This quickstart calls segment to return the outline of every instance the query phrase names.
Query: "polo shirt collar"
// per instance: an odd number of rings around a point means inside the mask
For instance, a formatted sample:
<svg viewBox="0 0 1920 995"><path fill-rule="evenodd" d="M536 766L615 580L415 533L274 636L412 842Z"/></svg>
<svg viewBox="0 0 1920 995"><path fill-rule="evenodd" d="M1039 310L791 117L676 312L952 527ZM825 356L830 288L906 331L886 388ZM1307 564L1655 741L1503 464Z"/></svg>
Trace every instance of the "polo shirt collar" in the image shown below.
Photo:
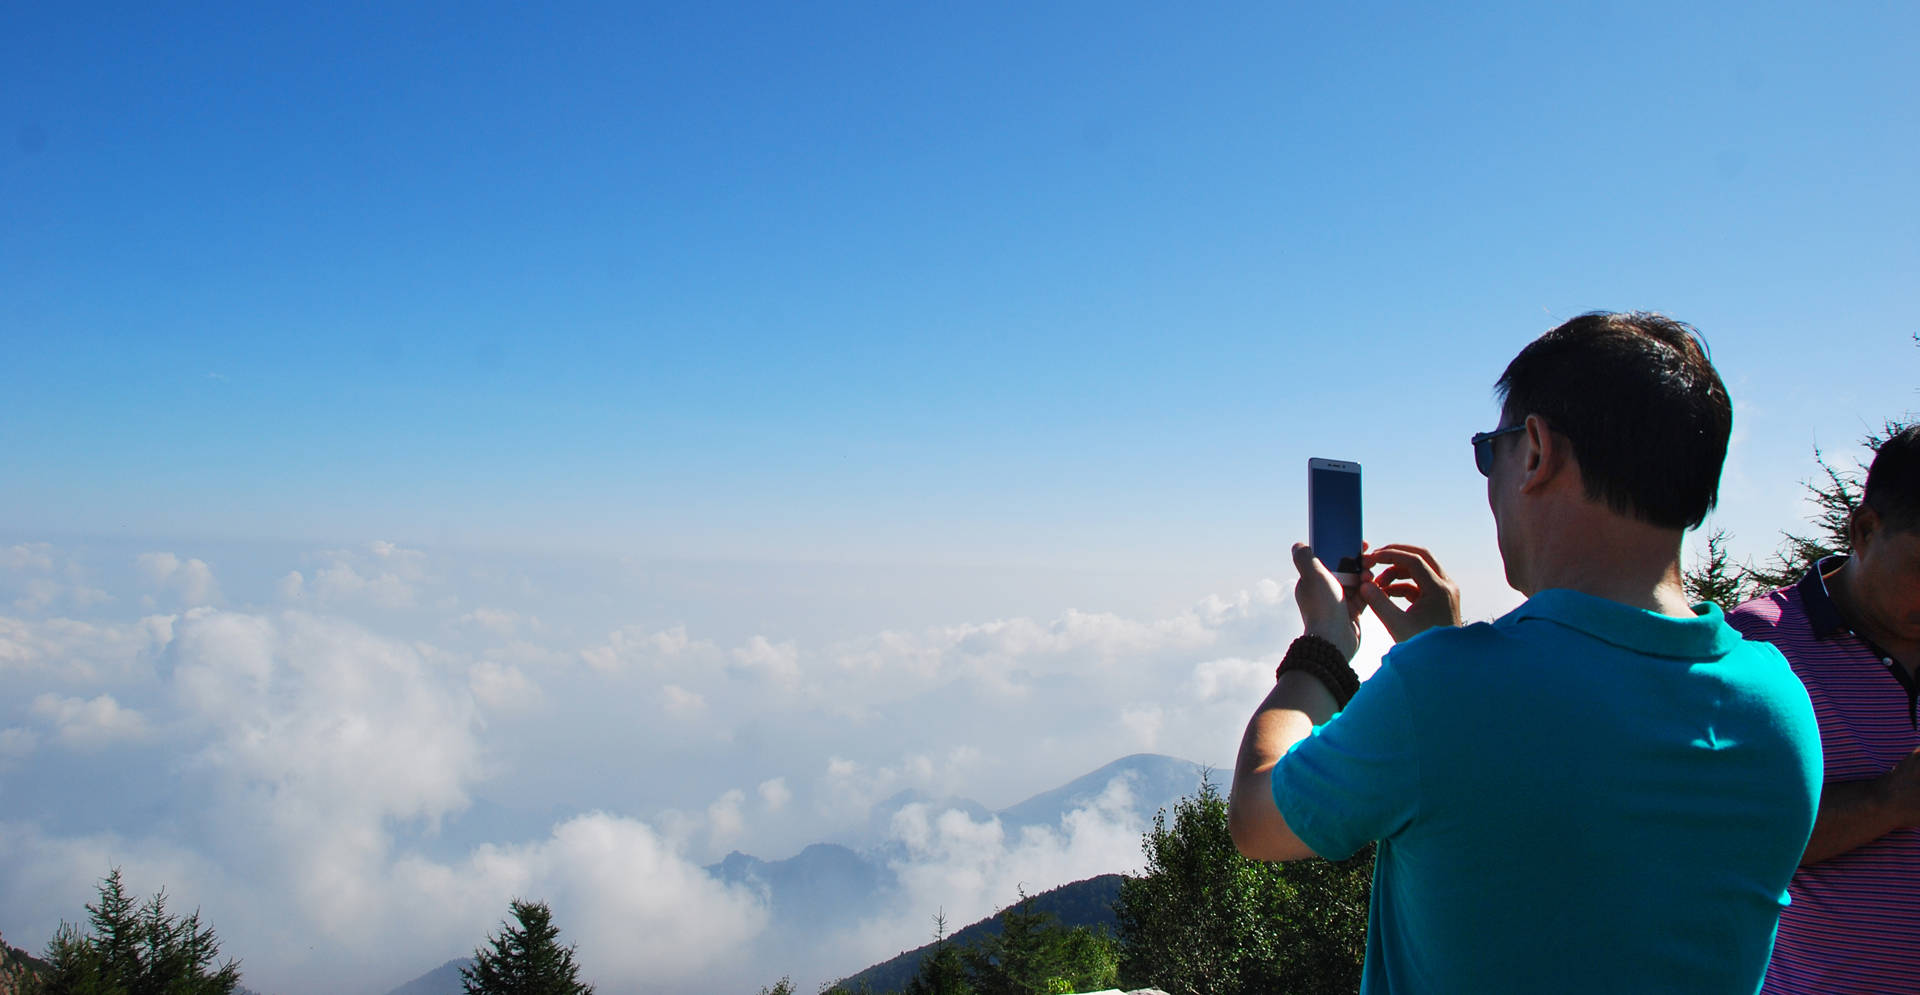
<svg viewBox="0 0 1920 995"><path fill-rule="evenodd" d="M1708 659L1722 657L1739 647L1743 638L1726 623L1720 606L1707 602L1694 606L1695 617L1690 619L1673 617L1567 589L1554 589L1538 592L1506 617L1513 622L1535 617L1564 625L1625 649L1642 654L1681 659Z"/></svg>
<svg viewBox="0 0 1920 995"><path fill-rule="evenodd" d="M1819 559L1796 585L1805 614L1815 638L1824 639L1843 633L1851 634L1851 630L1833 600L1824 576L1844 564L1846 556L1836 555Z"/></svg>

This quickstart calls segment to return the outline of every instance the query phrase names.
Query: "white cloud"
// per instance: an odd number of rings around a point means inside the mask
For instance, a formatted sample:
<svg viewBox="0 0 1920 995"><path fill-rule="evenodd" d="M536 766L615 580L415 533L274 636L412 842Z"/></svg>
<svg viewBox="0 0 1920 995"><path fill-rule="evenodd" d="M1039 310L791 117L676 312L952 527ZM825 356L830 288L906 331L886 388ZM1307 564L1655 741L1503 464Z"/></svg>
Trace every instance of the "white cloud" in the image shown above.
<svg viewBox="0 0 1920 995"><path fill-rule="evenodd" d="M581 658L593 669L607 673L630 669L664 669L692 653L705 653L714 650L710 643L691 640L684 625L661 630L629 625L610 631L606 643L581 651Z"/></svg>
<svg viewBox="0 0 1920 995"><path fill-rule="evenodd" d="M363 576L352 563L338 561L316 570L313 586L314 594L323 601L332 602L363 600L386 608L405 608L414 605L416 593L412 585L391 572L372 572Z"/></svg>
<svg viewBox="0 0 1920 995"><path fill-rule="evenodd" d="M738 789L733 789L724 793L708 806L707 813L709 844L717 852L739 838L746 828L743 810L744 792Z"/></svg>
<svg viewBox="0 0 1920 995"><path fill-rule="evenodd" d="M826 796L819 802L826 810L865 814L879 801L906 788L949 791L955 786L957 772L977 761L977 754L969 748L959 748L950 752L944 767L927 754L914 752L901 756L895 761L874 766L837 756L830 758L826 770Z"/></svg>
<svg viewBox="0 0 1920 995"><path fill-rule="evenodd" d="M767 812L778 812L785 808L793 794L786 784L784 778L772 778L761 783L757 790Z"/></svg>
<svg viewBox="0 0 1920 995"><path fill-rule="evenodd" d="M1236 701L1256 699L1272 686L1279 656L1256 660L1234 657L1212 660L1195 665L1187 685L1191 698L1201 702L1211 702L1225 697Z"/></svg>
<svg viewBox="0 0 1920 995"><path fill-rule="evenodd" d="M746 644L732 651L732 658L749 677L768 679L783 687L790 688L798 684L801 674L798 649L793 642L772 643L764 636L755 635Z"/></svg>
<svg viewBox="0 0 1920 995"><path fill-rule="evenodd" d="M22 571L51 571L54 565L52 544L42 542L18 544L0 549L0 568Z"/></svg>
<svg viewBox="0 0 1920 995"><path fill-rule="evenodd" d="M1161 731L1165 724L1165 712L1161 707L1149 704L1123 710L1120 716L1120 725L1130 733L1140 750L1151 751L1157 746Z"/></svg>
<svg viewBox="0 0 1920 995"><path fill-rule="evenodd" d="M1093 802L1064 816L1056 826L1029 827L1011 836L997 819L976 820L960 810L940 810L923 803L908 804L894 815L889 837L903 852L891 865L901 884L902 898L891 907L867 919L834 944L851 960L874 959L924 943L926 917L941 909L950 923L966 924L989 915L1015 899L1020 890L1030 894L1099 874L1135 872L1142 866L1141 840L1145 827L1131 811L1132 795L1128 779L1116 777Z"/></svg>
<svg viewBox="0 0 1920 995"><path fill-rule="evenodd" d="M66 684L94 684L107 681L124 680L147 671L150 656L171 639L176 616L153 616L127 623L97 624L60 618L33 621L0 616L0 673L14 677L35 676Z"/></svg>
<svg viewBox="0 0 1920 995"><path fill-rule="evenodd" d="M110 603L114 600L113 596L102 589L79 584L73 584L68 589L68 594L74 604L82 609L98 605Z"/></svg>
<svg viewBox="0 0 1920 995"><path fill-rule="evenodd" d="M46 577L35 577L26 581L23 596L14 600L13 605L16 610L26 614L39 614L64 599L74 607L82 610L112 602L114 598L104 590L81 583L66 584Z"/></svg>
<svg viewBox="0 0 1920 995"><path fill-rule="evenodd" d="M47 608L64 593L64 586L55 581L45 578L34 578L26 582L25 594L12 603L16 610L26 614L36 614Z"/></svg>
<svg viewBox="0 0 1920 995"><path fill-rule="evenodd" d="M186 608L214 603L220 599L219 587L208 564L198 559L183 559L171 552L149 552L138 555L135 560L136 573L147 587L172 597Z"/></svg>
<svg viewBox="0 0 1920 995"><path fill-rule="evenodd" d="M539 629L538 618L524 617L515 612L495 609L478 608L459 617L455 621L456 625L471 627L503 637L511 637L524 624L530 628Z"/></svg>
<svg viewBox="0 0 1920 995"><path fill-rule="evenodd" d="M281 601L296 602L305 596L306 582L304 576L299 570L289 572L276 583L276 592Z"/></svg>
<svg viewBox="0 0 1920 995"><path fill-rule="evenodd" d="M137 740L145 736L147 729L144 718L136 711L124 708L111 695L103 694L91 699L67 698L52 694L43 694L36 697L32 706L32 713L53 725L58 741L71 748L86 750L98 749L119 742Z"/></svg>
<svg viewBox="0 0 1920 995"><path fill-rule="evenodd" d="M515 666L484 661L473 666L470 671L469 684L474 698L483 708L496 713L522 712L538 706L542 699L541 691Z"/></svg>
<svg viewBox="0 0 1920 995"><path fill-rule="evenodd" d="M703 695L686 689L674 684L669 684L662 687L663 707L669 714L683 718L697 717L707 711L707 702Z"/></svg>
<svg viewBox="0 0 1920 995"><path fill-rule="evenodd" d="M350 819L435 819L466 804L465 785L479 773L471 699L465 694L448 694L452 676L429 667L414 646L377 637L348 623L290 612L275 618L235 613L212 613L183 620L173 643L174 683L186 708L214 734L208 753L239 788L262 784L297 785L311 803Z"/></svg>
<svg viewBox="0 0 1920 995"><path fill-rule="evenodd" d="M431 580L426 569L426 555L421 551L399 547L391 542L376 540L363 550L333 550L320 554L322 565L316 568L309 585L303 577L300 585L322 603L335 606L363 605L388 610L410 609L416 606L423 586Z"/></svg>
<svg viewBox="0 0 1920 995"><path fill-rule="evenodd" d="M1288 593L1275 580L1267 579L1231 597L1209 596L1188 609L1165 618L1137 620L1110 613L1069 610L1048 621L1022 617L933 627L916 634L888 631L842 643L827 650L848 689L906 689L961 677L999 698L1023 698L1036 683L1063 676L1107 681L1126 672L1121 661L1177 660L1245 640L1272 641L1285 616Z"/></svg>

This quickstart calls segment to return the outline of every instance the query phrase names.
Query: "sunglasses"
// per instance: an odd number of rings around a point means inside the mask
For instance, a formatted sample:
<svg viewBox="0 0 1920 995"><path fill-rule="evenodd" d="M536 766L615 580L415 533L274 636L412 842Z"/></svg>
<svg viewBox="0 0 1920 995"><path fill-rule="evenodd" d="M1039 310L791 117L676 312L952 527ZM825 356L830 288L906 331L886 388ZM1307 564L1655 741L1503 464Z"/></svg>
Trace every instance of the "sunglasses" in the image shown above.
<svg viewBox="0 0 1920 995"><path fill-rule="evenodd" d="M1488 432L1478 432L1471 437L1476 467L1483 477L1490 477L1491 471L1494 465L1493 440L1509 434L1525 431L1527 425L1521 424L1498 429Z"/></svg>

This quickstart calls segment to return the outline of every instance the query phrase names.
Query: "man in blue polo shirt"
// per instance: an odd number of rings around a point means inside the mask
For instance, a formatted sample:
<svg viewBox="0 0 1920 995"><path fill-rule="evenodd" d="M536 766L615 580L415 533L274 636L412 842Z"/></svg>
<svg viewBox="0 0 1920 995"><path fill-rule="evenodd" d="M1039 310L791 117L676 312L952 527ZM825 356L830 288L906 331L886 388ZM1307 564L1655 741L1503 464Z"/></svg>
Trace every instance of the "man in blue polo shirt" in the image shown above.
<svg viewBox="0 0 1920 995"><path fill-rule="evenodd" d="M1295 548L1296 598L1307 632L1288 649L1273 690L1248 724L1229 801L1232 835L1243 854L1261 859L1340 858L1378 840L1363 992L1754 992L1760 987L1789 881L1812 829L1822 774L1818 732L1806 692L1774 648L1741 640L1714 606L1689 606L1679 570L1682 538L1714 505L1732 417L1726 391L1690 328L1655 314L1585 314L1529 344L1500 377L1501 427L1473 438L1509 583L1529 600L1497 621L1459 627L1457 590L1425 549L1393 544L1368 554L1378 574L1345 591L1303 545ZM1358 615L1371 607L1399 644L1363 686L1347 665L1358 645Z"/></svg>

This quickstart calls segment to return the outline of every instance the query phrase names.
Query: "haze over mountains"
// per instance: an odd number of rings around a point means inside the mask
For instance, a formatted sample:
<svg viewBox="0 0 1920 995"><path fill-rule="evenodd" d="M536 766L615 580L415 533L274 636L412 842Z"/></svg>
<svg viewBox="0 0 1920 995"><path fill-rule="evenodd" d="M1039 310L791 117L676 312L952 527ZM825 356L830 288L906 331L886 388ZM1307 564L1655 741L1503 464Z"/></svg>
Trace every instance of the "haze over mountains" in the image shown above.
<svg viewBox="0 0 1920 995"><path fill-rule="evenodd" d="M1065 863L1031 865L985 908L964 899L978 888L977 873L927 863L940 849L935 840L971 834L1000 843L1016 840L1037 855L1058 851L1059 843L1089 832L1128 832L1136 843L1158 811L1197 789L1203 768L1192 761L1156 754L1134 754L996 812L966 798L935 798L915 789L899 792L876 807L865 831L843 839L812 844L788 858L768 859L736 851L704 869L720 881L747 888L763 897L770 912L769 924L742 956L760 967L764 985L790 974L801 992L852 974L924 944L936 913L944 911L952 928L970 923L1015 900L1021 887L1030 895L1076 880L1137 869L1139 862L1089 871ZM392 990L388 995L457 995L461 987L456 959ZM943 879L954 885L951 901L938 896ZM593 965L585 962L583 976L592 977Z"/></svg>

